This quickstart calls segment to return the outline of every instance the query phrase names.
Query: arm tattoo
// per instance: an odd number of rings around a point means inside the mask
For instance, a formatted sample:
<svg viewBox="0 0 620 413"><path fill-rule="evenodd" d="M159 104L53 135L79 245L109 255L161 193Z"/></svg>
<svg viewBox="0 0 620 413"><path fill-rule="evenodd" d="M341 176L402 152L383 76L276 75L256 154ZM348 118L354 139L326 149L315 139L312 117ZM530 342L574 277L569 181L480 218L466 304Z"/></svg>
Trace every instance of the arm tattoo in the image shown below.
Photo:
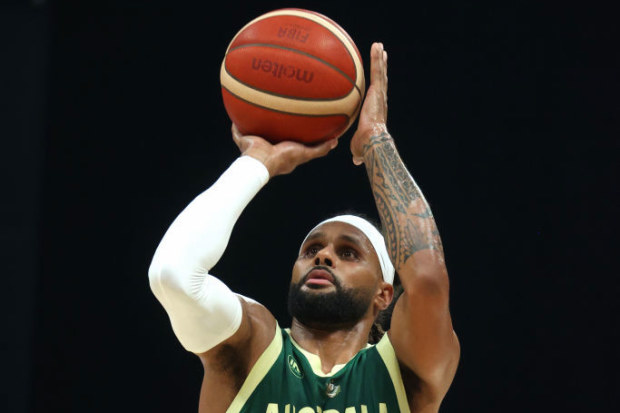
<svg viewBox="0 0 620 413"><path fill-rule="evenodd" d="M415 251L433 249L443 254L443 249L435 221L429 206L417 185L407 170L398 153L391 137L386 131L377 136L372 136L363 149L364 160L381 221L384 228L384 234L388 251L397 271Z"/></svg>

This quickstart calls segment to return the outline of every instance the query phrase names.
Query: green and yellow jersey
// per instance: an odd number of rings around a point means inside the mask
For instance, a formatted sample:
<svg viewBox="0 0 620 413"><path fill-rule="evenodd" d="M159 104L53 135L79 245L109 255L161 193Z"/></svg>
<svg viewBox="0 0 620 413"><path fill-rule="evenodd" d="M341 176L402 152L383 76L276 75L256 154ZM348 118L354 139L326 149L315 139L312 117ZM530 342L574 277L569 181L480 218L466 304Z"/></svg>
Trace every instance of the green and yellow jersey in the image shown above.
<svg viewBox="0 0 620 413"><path fill-rule="evenodd" d="M275 337L253 367L237 395L228 409L227 413L381 413L410 412L396 356L387 334L375 345L370 345L360 351L346 364L335 366L328 375L321 372L319 357L304 350L292 339L288 330L277 327Z"/></svg>

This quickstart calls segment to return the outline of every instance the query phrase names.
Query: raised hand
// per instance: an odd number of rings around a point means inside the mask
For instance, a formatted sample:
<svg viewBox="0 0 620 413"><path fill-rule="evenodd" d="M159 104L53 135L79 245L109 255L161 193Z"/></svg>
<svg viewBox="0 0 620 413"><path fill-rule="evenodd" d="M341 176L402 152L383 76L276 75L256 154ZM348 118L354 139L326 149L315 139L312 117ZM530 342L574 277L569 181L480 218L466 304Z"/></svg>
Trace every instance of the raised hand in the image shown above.
<svg viewBox="0 0 620 413"><path fill-rule="evenodd" d="M325 142L315 146L310 146L291 141L285 141L273 144L258 136L250 135L242 135L233 123L232 130L233 140L239 148L242 155L250 156L262 162L268 170L271 177L290 173L298 166L311 160L317 158L324 156L330 151L337 146L338 140L334 139Z"/></svg>
<svg viewBox="0 0 620 413"><path fill-rule="evenodd" d="M388 79L387 78L387 53L384 49L382 43L373 43L371 48L370 83L359 117L357 130L354 135L351 141L351 149L354 164L359 165L363 163L364 146L368 143L371 137L375 136L388 135L386 126L388 109L387 100Z"/></svg>

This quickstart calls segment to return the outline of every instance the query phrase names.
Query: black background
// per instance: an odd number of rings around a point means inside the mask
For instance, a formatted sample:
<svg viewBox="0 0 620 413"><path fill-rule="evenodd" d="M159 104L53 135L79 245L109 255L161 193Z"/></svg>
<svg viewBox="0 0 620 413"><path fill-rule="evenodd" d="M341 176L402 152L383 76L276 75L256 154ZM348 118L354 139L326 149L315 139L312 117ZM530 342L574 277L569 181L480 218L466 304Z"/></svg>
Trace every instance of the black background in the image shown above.
<svg viewBox="0 0 620 413"><path fill-rule="evenodd" d="M183 350L175 339L164 311L148 288L147 269L154 250L170 222L192 198L210 185L238 154L221 100L218 69L229 41L246 22L271 9L294 6L319 11L337 21L352 36L363 55L366 71L371 41L383 41L389 54L390 102L389 126L403 159L430 202L443 239L451 282L451 312L462 346L461 365L441 410L445 412L618 412L616 351L618 331L617 243L618 73L617 23L611 11L585 4L526 2L356 2L260 2L118 1L15 1L2 3L1 14L0 129L4 183L2 244L4 271L3 391L11 412L189 412L196 411L202 370L199 359ZM236 225L226 253L213 270L235 290L265 303L285 326L289 321L285 300L291 266L302 237L319 219L349 208L377 216L364 170L350 162L350 130L331 155L298 168L292 175L274 178L249 206Z"/></svg>

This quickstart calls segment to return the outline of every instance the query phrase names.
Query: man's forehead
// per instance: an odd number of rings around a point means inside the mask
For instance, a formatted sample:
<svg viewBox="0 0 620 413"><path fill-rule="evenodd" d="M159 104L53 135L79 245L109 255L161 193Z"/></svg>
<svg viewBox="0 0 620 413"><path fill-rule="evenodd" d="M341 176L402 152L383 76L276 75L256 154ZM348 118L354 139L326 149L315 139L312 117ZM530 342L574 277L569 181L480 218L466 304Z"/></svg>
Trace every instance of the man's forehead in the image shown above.
<svg viewBox="0 0 620 413"><path fill-rule="evenodd" d="M329 235L334 236L337 238L341 238L360 245L370 250L373 250L371 242L365 234L358 228L350 224L343 222L333 221L335 222L328 222L320 225L311 231L305 240L312 240L328 236Z"/></svg>

